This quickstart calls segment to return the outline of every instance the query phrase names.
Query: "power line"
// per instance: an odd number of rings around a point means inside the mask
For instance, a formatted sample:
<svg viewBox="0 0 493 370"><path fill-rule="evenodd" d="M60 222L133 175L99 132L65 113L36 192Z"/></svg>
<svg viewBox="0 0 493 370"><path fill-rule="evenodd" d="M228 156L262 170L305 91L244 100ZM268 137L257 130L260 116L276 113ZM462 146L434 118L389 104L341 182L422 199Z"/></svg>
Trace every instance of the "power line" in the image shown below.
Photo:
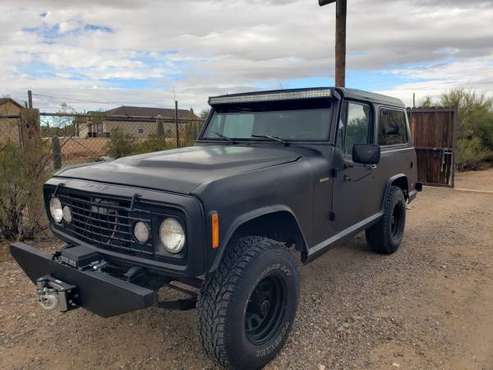
<svg viewBox="0 0 493 370"><path fill-rule="evenodd" d="M89 100L64 96L66 97L59 97L51 95L43 94L33 93L32 96L43 97L53 99L54 99L61 102L71 102L88 103L97 104L110 105L114 105L119 103L111 102L106 102L93 100Z"/></svg>

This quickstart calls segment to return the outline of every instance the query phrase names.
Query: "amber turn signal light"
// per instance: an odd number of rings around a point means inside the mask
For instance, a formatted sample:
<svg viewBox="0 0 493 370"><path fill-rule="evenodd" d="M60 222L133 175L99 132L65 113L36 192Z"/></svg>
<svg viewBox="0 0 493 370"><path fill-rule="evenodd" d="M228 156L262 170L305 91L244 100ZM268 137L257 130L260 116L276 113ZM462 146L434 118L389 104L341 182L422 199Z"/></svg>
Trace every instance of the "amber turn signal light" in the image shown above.
<svg viewBox="0 0 493 370"><path fill-rule="evenodd" d="M211 213L211 226L212 244L212 248L214 249L218 248L220 243L219 234L219 218L218 213L214 211L214 212Z"/></svg>

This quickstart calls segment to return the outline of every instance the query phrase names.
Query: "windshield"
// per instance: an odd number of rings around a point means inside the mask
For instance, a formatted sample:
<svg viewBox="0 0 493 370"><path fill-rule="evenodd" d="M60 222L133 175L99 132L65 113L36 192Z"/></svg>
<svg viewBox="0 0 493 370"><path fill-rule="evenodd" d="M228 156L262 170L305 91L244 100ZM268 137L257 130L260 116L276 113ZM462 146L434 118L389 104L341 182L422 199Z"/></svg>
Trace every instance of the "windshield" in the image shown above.
<svg viewBox="0 0 493 370"><path fill-rule="evenodd" d="M203 136L203 139L223 140L225 139L250 140L258 140L262 137L266 138L271 137L291 141L323 141L328 139L331 117L331 107L325 104L325 107L313 108L274 110L261 110L252 108L233 111L215 111Z"/></svg>

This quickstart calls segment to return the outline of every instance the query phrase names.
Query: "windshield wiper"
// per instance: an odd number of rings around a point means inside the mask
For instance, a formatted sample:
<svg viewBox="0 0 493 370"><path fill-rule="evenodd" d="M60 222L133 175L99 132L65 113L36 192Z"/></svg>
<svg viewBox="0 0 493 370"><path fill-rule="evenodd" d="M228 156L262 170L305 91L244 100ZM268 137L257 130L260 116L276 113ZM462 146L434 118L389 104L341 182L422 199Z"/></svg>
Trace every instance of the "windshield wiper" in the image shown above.
<svg viewBox="0 0 493 370"><path fill-rule="evenodd" d="M272 141L275 141L281 143L285 145L289 145L290 143L287 141L283 139L276 136L266 135L251 135L251 137L256 138L261 138L268 139Z"/></svg>
<svg viewBox="0 0 493 370"><path fill-rule="evenodd" d="M212 132L212 134L227 141L231 142L235 142L235 140L229 137L224 135L217 132Z"/></svg>

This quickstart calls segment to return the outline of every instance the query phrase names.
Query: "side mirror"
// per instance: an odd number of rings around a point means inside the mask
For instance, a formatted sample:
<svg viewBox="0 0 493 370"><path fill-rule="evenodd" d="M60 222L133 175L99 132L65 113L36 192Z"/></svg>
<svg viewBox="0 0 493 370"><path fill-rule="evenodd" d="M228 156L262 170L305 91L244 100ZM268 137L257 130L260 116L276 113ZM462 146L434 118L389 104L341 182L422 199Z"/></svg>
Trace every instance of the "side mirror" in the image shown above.
<svg viewBox="0 0 493 370"><path fill-rule="evenodd" d="M381 152L380 146L375 144L355 144L353 147L352 159L354 163L362 164L367 165L375 165L380 162Z"/></svg>

